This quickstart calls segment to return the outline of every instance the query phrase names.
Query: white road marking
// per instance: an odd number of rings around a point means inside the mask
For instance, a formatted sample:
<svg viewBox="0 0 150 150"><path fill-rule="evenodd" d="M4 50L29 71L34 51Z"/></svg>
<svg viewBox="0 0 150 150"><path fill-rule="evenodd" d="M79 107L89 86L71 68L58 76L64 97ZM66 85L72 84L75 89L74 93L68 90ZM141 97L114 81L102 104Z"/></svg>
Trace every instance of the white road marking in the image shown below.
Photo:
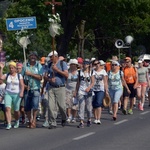
<svg viewBox="0 0 150 150"><path fill-rule="evenodd" d="M81 140L79 139L85 138L91 135L95 134L95 132L91 132L86 134L85 134L75 138L72 139L75 140Z"/></svg>
<svg viewBox="0 0 150 150"><path fill-rule="evenodd" d="M123 120L115 123L113 124L118 125L127 121L129 120L125 119Z"/></svg>
<svg viewBox="0 0 150 150"><path fill-rule="evenodd" d="M150 111L146 111L139 114L143 115L149 113Z"/></svg>

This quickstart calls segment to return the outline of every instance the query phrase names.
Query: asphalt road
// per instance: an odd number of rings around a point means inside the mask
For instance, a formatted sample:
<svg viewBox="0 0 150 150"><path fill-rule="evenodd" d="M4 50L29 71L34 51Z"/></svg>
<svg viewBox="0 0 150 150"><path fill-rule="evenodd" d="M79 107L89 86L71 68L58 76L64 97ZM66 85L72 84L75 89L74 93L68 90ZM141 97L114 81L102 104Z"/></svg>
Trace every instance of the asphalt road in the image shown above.
<svg viewBox="0 0 150 150"><path fill-rule="evenodd" d="M150 108L146 105L144 111L139 111L138 109L134 109L134 115L123 115L121 111L119 111L117 120L115 121L112 120L112 116L108 114L107 110L104 110L102 114L101 125L96 125L94 124L90 127L86 127L86 126L82 129L77 128L78 122L74 124L71 123L63 128L59 122L57 129L52 129L52 130L42 127L42 119L38 124L38 128L34 129L27 129L23 124L17 129L6 130L1 123L0 128L0 150L9 150L7 149L14 150L102 150L149 150L150 148Z"/></svg>

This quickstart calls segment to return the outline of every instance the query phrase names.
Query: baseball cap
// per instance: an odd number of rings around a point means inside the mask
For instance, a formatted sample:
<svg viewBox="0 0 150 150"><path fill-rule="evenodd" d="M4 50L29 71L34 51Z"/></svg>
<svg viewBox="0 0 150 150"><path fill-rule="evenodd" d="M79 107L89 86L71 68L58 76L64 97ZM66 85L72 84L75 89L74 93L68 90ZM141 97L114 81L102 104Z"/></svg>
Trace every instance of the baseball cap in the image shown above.
<svg viewBox="0 0 150 150"><path fill-rule="evenodd" d="M100 64L101 65L105 65L105 62L103 60L99 60Z"/></svg>
<svg viewBox="0 0 150 150"><path fill-rule="evenodd" d="M130 57L126 57L125 60L127 60L131 61L131 58Z"/></svg>
<svg viewBox="0 0 150 150"><path fill-rule="evenodd" d="M79 64L82 64L83 63L83 59L80 57L77 58Z"/></svg>
<svg viewBox="0 0 150 150"><path fill-rule="evenodd" d="M16 67L16 63L14 61L10 61L12 62L9 62L9 67L10 65Z"/></svg>
<svg viewBox="0 0 150 150"><path fill-rule="evenodd" d="M113 60L112 63L112 64L116 64L118 67L120 65L118 61Z"/></svg>
<svg viewBox="0 0 150 150"><path fill-rule="evenodd" d="M54 56L58 56L58 54L55 50L53 53L53 51L49 53L48 56L49 57L53 56L54 53Z"/></svg>
<svg viewBox="0 0 150 150"><path fill-rule="evenodd" d="M29 56L34 55L38 57L38 55L36 51L30 51Z"/></svg>
<svg viewBox="0 0 150 150"><path fill-rule="evenodd" d="M41 57L40 62L41 64L45 64L45 57Z"/></svg>
<svg viewBox="0 0 150 150"><path fill-rule="evenodd" d="M142 63L144 61L140 60L139 59L138 63Z"/></svg>

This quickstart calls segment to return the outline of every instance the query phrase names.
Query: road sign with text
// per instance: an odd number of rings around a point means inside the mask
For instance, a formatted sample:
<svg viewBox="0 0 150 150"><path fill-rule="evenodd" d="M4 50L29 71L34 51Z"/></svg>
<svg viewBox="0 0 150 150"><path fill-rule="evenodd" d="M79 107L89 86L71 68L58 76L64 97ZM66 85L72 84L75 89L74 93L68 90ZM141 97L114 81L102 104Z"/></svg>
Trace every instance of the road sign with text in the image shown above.
<svg viewBox="0 0 150 150"><path fill-rule="evenodd" d="M29 29L33 29L37 28L36 17L25 17L21 18L10 18L6 19L6 26L8 31L16 30Z"/></svg>

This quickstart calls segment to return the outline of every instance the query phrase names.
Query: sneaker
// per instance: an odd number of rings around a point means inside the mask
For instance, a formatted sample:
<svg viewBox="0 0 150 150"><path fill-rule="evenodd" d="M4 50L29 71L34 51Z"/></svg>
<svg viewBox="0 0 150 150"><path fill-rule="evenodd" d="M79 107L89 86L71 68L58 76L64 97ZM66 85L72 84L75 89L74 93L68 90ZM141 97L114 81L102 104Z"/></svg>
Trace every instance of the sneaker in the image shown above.
<svg viewBox="0 0 150 150"><path fill-rule="evenodd" d="M132 109L129 109L128 112L128 114L132 115L133 113Z"/></svg>
<svg viewBox="0 0 150 150"><path fill-rule="evenodd" d="M69 123L71 122L71 118L69 118L66 120L68 124Z"/></svg>
<svg viewBox="0 0 150 150"><path fill-rule="evenodd" d="M136 105L134 103L133 108L136 108Z"/></svg>
<svg viewBox="0 0 150 150"><path fill-rule="evenodd" d="M40 121L41 116L39 114L36 118L37 121Z"/></svg>
<svg viewBox="0 0 150 150"><path fill-rule="evenodd" d="M17 128L19 128L19 120L17 122L16 120L14 126L15 130Z"/></svg>
<svg viewBox="0 0 150 150"><path fill-rule="evenodd" d="M138 107L139 110L141 106L141 105L139 102Z"/></svg>
<svg viewBox="0 0 150 150"><path fill-rule="evenodd" d="M94 120L94 124L97 124L97 121L99 120Z"/></svg>
<svg viewBox="0 0 150 150"><path fill-rule="evenodd" d="M127 110L123 109L122 112L124 115L127 115Z"/></svg>
<svg viewBox="0 0 150 150"><path fill-rule="evenodd" d="M141 105L139 109L139 110L144 111L143 107Z"/></svg>
<svg viewBox="0 0 150 150"><path fill-rule="evenodd" d="M65 125L66 127L66 120L62 120L61 124L63 128Z"/></svg>
<svg viewBox="0 0 150 150"><path fill-rule="evenodd" d="M91 127L92 123L92 122L88 120L87 123L87 127Z"/></svg>
<svg viewBox="0 0 150 150"><path fill-rule="evenodd" d="M101 123L101 121L99 120L97 120L97 124L100 125Z"/></svg>
<svg viewBox="0 0 150 150"><path fill-rule="evenodd" d="M110 109L109 114L113 115L113 110L112 112Z"/></svg>
<svg viewBox="0 0 150 150"><path fill-rule="evenodd" d="M10 130L12 128L11 124L7 124L6 130Z"/></svg>
<svg viewBox="0 0 150 150"><path fill-rule="evenodd" d="M49 125L48 121L45 121L42 126L43 127L49 127Z"/></svg>
<svg viewBox="0 0 150 150"><path fill-rule="evenodd" d="M76 122L76 119L72 119L71 122L74 123Z"/></svg>
<svg viewBox="0 0 150 150"><path fill-rule="evenodd" d="M84 128L84 123L80 123L77 127L78 128Z"/></svg>

